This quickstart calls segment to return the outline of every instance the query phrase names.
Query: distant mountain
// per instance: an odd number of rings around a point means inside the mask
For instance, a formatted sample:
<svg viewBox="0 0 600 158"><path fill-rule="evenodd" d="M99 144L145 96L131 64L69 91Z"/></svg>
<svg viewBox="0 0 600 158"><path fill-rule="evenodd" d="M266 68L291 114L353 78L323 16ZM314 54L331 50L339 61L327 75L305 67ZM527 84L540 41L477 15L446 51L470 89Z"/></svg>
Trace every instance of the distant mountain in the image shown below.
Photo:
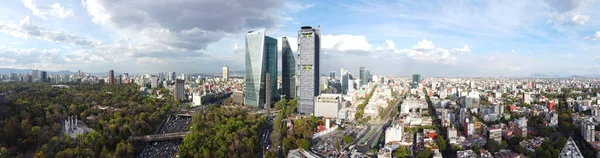
<svg viewBox="0 0 600 158"><path fill-rule="evenodd" d="M536 78L549 78L550 76L543 74L536 73L532 75L531 76L531 77Z"/></svg>
<svg viewBox="0 0 600 158"><path fill-rule="evenodd" d="M31 73L33 69L23 69L5 68L0 68L0 74L8 74L13 73L22 74ZM72 74L75 73L68 70L61 70L59 71L46 71L50 74ZM38 72L45 71L43 70L38 70Z"/></svg>

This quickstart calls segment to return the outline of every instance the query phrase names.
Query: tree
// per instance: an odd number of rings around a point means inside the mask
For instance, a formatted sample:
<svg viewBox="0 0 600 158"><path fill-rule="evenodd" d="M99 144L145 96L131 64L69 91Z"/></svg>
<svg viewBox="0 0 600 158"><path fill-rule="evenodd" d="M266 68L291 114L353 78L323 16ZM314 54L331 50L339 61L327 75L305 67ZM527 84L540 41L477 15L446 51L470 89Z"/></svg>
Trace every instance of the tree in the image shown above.
<svg viewBox="0 0 600 158"><path fill-rule="evenodd" d="M440 151L442 151L442 152L446 150L447 146L446 141L443 136L439 135L441 136L437 136L437 141Z"/></svg>
<svg viewBox="0 0 600 158"><path fill-rule="evenodd" d="M268 158L277 158L277 155L275 151L269 151L265 153L265 157Z"/></svg>
<svg viewBox="0 0 600 158"><path fill-rule="evenodd" d="M302 139L300 139L296 140L296 144L298 147L299 148L306 150L308 150L310 146L310 141L308 139L304 138Z"/></svg>
<svg viewBox="0 0 600 158"><path fill-rule="evenodd" d="M479 155L479 153L480 147L477 145L473 145L472 147L472 151L473 150L475 154Z"/></svg>
<svg viewBox="0 0 600 158"><path fill-rule="evenodd" d="M508 149L508 143L504 140L502 140L501 147L503 149Z"/></svg>
<svg viewBox="0 0 600 158"><path fill-rule="evenodd" d="M354 142L354 138L351 136L346 135L346 136L343 137L343 140L345 144L350 144Z"/></svg>
<svg viewBox="0 0 600 158"><path fill-rule="evenodd" d="M462 150L462 147L458 145L454 145L453 144L452 149L454 152Z"/></svg>
<svg viewBox="0 0 600 158"><path fill-rule="evenodd" d="M431 157L432 153L431 149L427 148L423 150L422 150L418 152L417 151L416 157L419 158L427 158Z"/></svg>
<svg viewBox="0 0 600 158"><path fill-rule="evenodd" d="M484 148L488 150L492 153L494 153L498 151L499 151L500 147L500 145L497 141L493 140L492 141L491 139L487 141L484 147Z"/></svg>
<svg viewBox="0 0 600 158"><path fill-rule="evenodd" d="M8 153L9 154L8 150L4 147L0 147L0 158L7 158L9 157Z"/></svg>
<svg viewBox="0 0 600 158"><path fill-rule="evenodd" d="M394 157L403 158L401 157L406 157L408 153L408 151L403 147L402 146L398 147L395 151L394 149L393 155Z"/></svg>

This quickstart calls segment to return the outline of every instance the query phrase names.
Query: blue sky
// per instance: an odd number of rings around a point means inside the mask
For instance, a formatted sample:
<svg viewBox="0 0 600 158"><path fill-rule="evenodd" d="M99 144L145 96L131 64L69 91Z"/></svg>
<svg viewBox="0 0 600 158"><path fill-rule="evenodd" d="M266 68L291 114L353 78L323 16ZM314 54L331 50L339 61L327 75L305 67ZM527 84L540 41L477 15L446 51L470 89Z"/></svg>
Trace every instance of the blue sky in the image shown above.
<svg viewBox="0 0 600 158"><path fill-rule="evenodd" d="M408 75L418 73L429 76L529 76L535 73L560 76L600 74L600 2L593 0L520 0L488 1L481 0L465 1L451 0L429 1L402 0L398 1L335 1L331 0L313 1L291 0L286 1L274 0L176 0L170 1L148 0L11 0L0 5L0 67L52 70L81 70L87 72L102 72L114 69L119 72L139 73L165 71L188 72L217 72L225 65L236 71L244 71L244 32L261 28L267 28L267 35L278 38L288 36L294 41L297 36L297 31L302 25L321 26L323 35L322 48L322 74L347 68L356 74L359 67L364 66L379 75Z"/></svg>

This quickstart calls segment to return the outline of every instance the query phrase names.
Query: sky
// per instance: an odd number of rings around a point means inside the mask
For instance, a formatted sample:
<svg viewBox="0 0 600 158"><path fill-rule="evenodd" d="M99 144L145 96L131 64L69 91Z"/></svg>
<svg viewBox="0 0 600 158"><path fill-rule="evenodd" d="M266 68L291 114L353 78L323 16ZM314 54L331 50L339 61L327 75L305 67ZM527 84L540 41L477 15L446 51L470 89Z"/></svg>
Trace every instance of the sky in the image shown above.
<svg viewBox="0 0 600 158"><path fill-rule="evenodd" d="M450 0L428 1L406 0L321 0L315 1L291 0L133 0L9 0L0 4L0 67L35 69L54 71L65 70L91 72L106 72L111 69L120 72L140 73L157 72L216 73L224 66L229 66L231 71L244 71L245 53L245 32L266 27L266 35L276 38L288 37L292 45L296 45L297 33L301 26L321 26L322 37L321 56L321 74L346 68L357 75L359 67L365 67L377 75L408 76L415 73L435 77L525 77L537 74L565 76L576 75L600 75L600 3L595 0L504 0L497 1L479 0Z"/></svg>

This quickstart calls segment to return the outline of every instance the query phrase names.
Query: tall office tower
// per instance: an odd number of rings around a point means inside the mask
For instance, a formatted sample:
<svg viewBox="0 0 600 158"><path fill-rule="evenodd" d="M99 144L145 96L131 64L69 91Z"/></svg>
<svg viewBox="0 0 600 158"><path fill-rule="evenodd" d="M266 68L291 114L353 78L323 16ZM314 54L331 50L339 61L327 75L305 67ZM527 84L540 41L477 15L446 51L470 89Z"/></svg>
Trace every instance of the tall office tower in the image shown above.
<svg viewBox="0 0 600 158"><path fill-rule="evenodd" d="M277 41L276 39L265 35L265 29L260 29L256 31L249 31L246 35L246 54L245 69L245 91L244 102L246 105L258 108L262 108L265 102L265 97L274 98L276 95L276 90L272 90L270 94L266 94L265 89L268 85L272 89L276 89L277 83L277 61ZM266 83L266 76L268 72L271 78L270 83Z"/></svg>
<svg viewBox="0 0 600 158"><path fill-rule="evenodd" d="M46 71L41 71L40 76L40 82L48 82L48 78L47 73Z"/></svg>
<svg viewBox="0 0 600 158"><path fill-rule="evenodd" d="M116 82L118 84L122 84L123 77L121 76L123 75L119 75Z"/></svg>
<svg viewBox="0 0 600 158"><path fill-rule="evenodd" d="M336 71L332 71L331 70L329 78L330 77L331 79L335 79L335 75L336 77L335 72Z"/></svg>
<svg viewBox="0 0 600 158"><path fill-rule="evenodd" d="M76 73L76 78L81 78L81 70L78 70L77 75Z"/></svg>
<svg viewBox="0 0 600 158"><path fill-rule="evenodd" d="M222 76L225 81L229 80L228 79L229 74L229 70L228 66L226 66L222 68Z"/></svg>
<svg viewBox="0 0 600 158"><path fill-rule="evenodd" d="M168 79L166 80L173 81L171 80L176 80L176 73L174 72L170 72L168 75Z"/></svg>
<svg viewBox="0 0 600 158"><path fill-rule="evenodd" d="M185 80L176 79L174 94L174 96L176 100L180 100L180 101L185 99Z"/></svg>
<svg viewBox="0 0 600 158"><path fill-rule="evenodd" d="M420 83L421 77L420 79L420 74L413 74L412 81L412 88L417 88Z"/></svg>
<svg viewBox="0 0 600 158"><path fill-rule="evenodd" d="M283 95L285 95L287 99L291 99L296 98L296 60L294 55L292 51L288 40L287 37L282 37L282 91Z"/></svg>
<svg viewBox="0 0 600 158"><path fill-rule="evenodd" d="M39 75L38 70L32 70L31 74L32 82L38 82L38 73Z"/></svg>
<svg viewBox="0 0 600 158"><path fill-rule="evenodd" d="M368 70L364 67L360 67L359 69L360 85L358 86L366 85L368 83L369 79L369 74Z"/></svg>
<svg viewBox="0 0 600 158"><path fill-rule="evenodd" d="M129 73L124 73L123 76L124 78L128 79L129 77Z"/></svg>
<svg viewBox="0 0 600 158"><path fill-rule="evenodd" d="M114 75L114 71L113 70L109 70L109 75L108 80L109 84L114 84L115 80Z"/></svg>
<svg viewBox="0 0 600 158"><path fill-rule="evenodd" d="M299 76L299 97L298 104L299 102L298 112L305 114L314 114L314 98L319 95L320 91L319 85L320 67L320 51L321 37L320 26L316 29L314 29L310 26L303 26L298 33L298 44Z"/></svg>
<svg viewBox="0 0 600 158"><path fill-rule="evenodd" d="M343 68L342 68L340 72L340 74L341 90L343 94L346 94L348 89L349 83L348 84L349 80L349 71L347 69Z"/></svg>

